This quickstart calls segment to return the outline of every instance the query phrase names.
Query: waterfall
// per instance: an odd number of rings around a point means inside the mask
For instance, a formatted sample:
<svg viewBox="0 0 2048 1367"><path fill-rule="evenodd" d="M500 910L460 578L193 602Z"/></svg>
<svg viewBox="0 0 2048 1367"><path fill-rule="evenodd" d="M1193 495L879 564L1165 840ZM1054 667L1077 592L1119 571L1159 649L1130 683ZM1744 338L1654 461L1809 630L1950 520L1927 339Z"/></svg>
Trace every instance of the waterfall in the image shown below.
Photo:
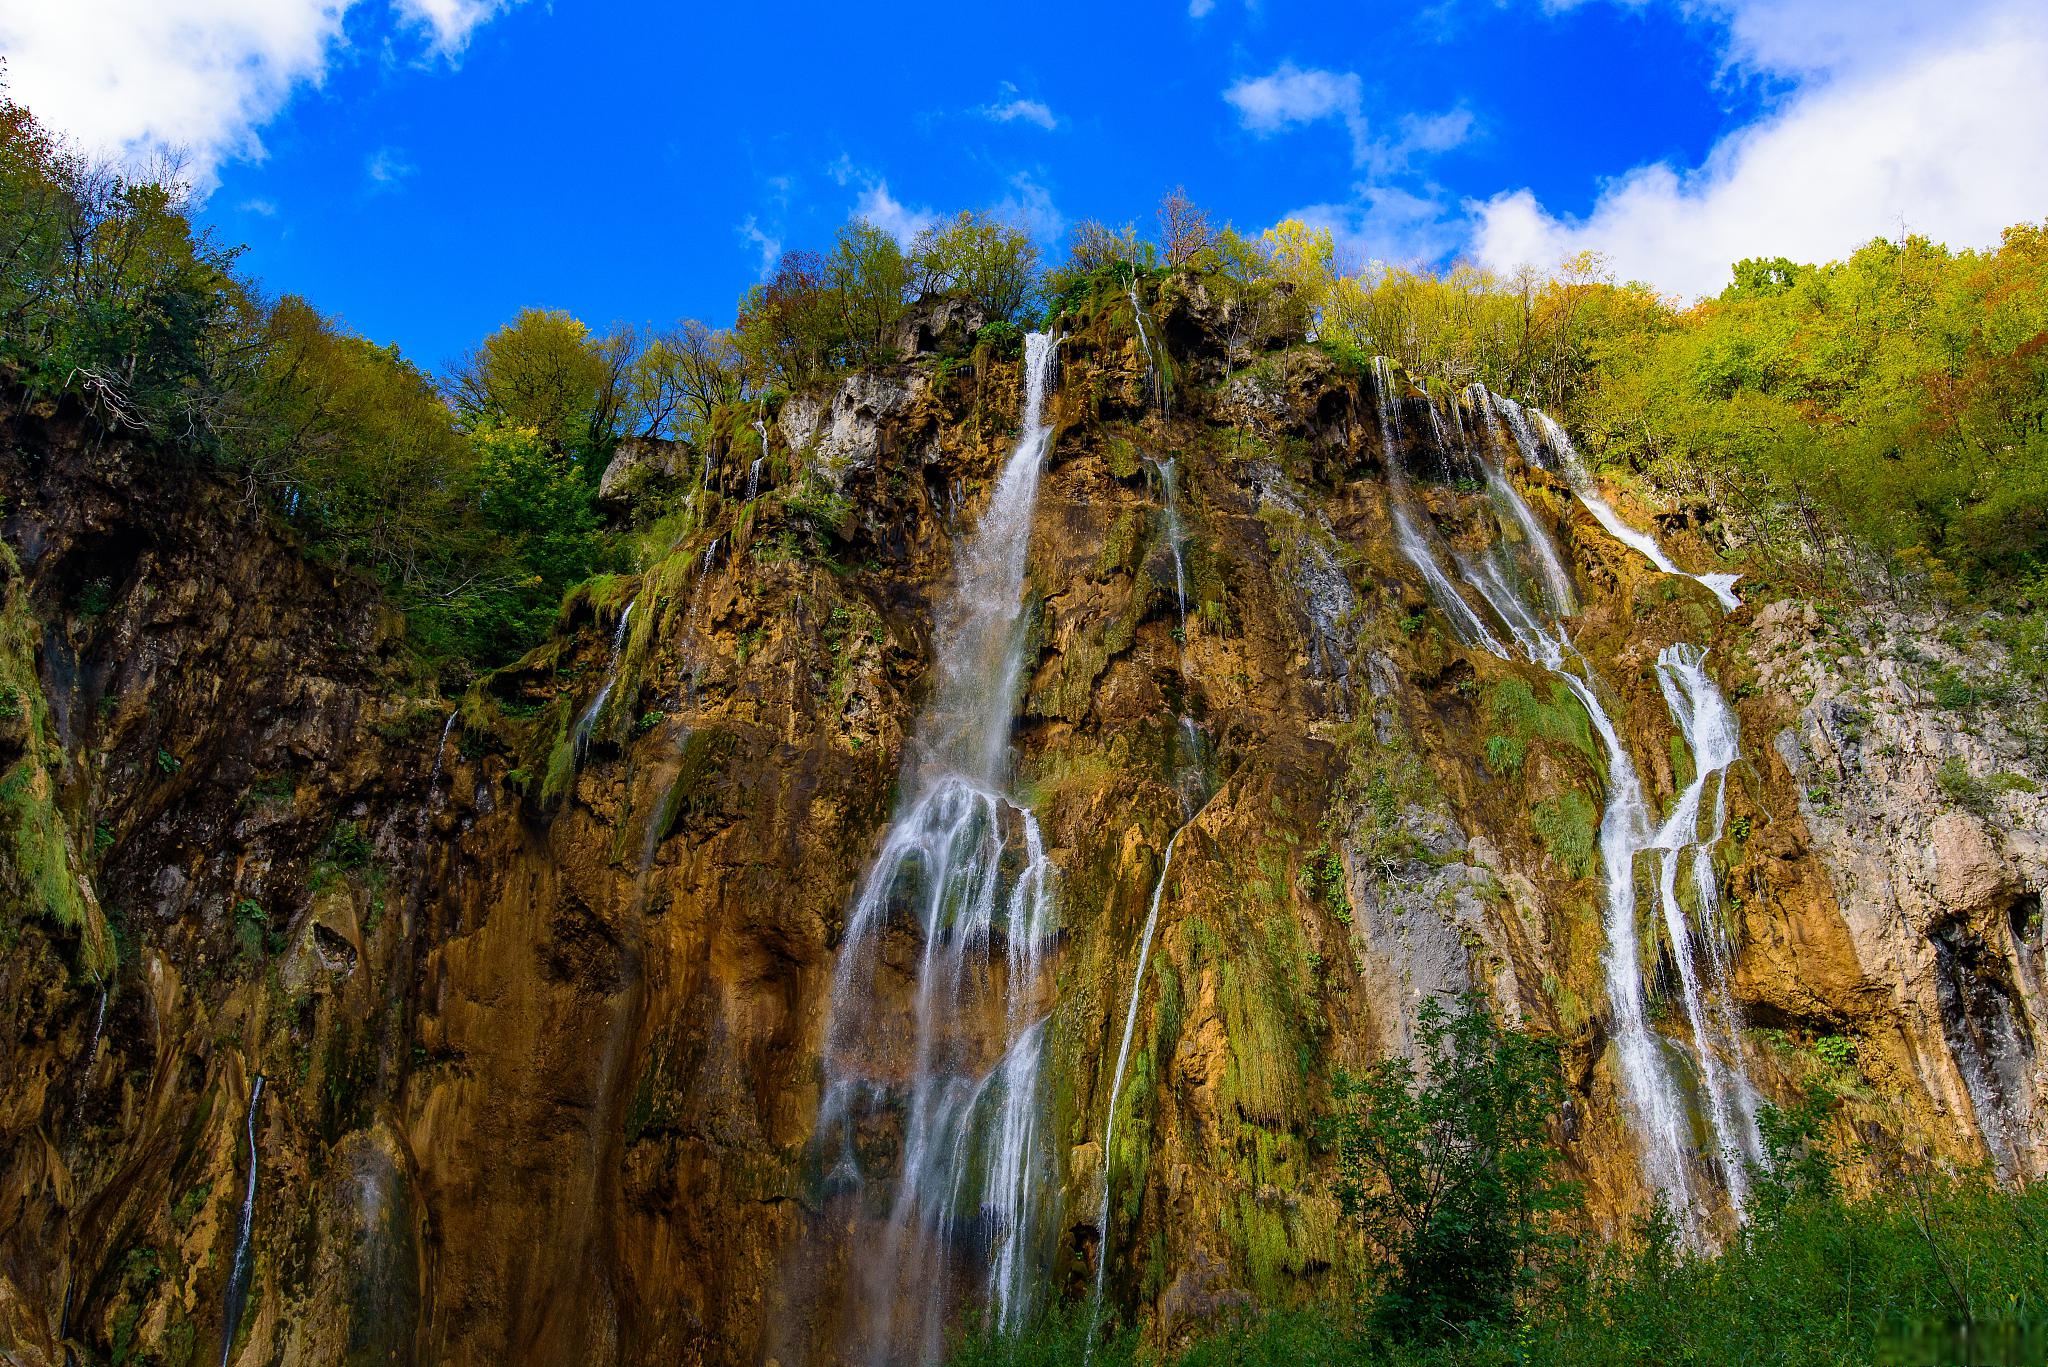
<svg viewBox="0 0 2048 1367"><path fill-rule="evenodd" d="M1155 350L1155 342L1150 329L1147 315L1139 298L1137 269L1134 262L1127 296L1133 310L1140 348L1146 363L1149 398L1164 417L1169 408L1166 377Z"/></svg>
<svg viewBox="0 0 2048 1367"><path fill-rule="evenodd" d="M94 1022L86 1047L79 1058L75 1088L71 1110L71 1121L74 1131L82 1130L82 1115L101 1041L109 995L109 984L102 979L98 993Z"/></svg>
<svg viewBox="0 0 2048 1367"><path fill-rule="evenodd" d="M1089 1344L1092 1348L1104 1287L1110 1249L1111 1170L1117 1106L1128 1062L1149 955L1156 929L1159 909L1183 825L1169 839L1149 903L1117 1057L1107 1103L1101 1157L1102 1180L1098 1222L1099 1239L1096 1271L1091 1299Z"/></svg>
<svg viewBox="0 0 2048 1367"><path fill-rule="evenodd" d="M258 1152L256 1138L256 1117L267 1078L259 1072L254 1077L245 1118L245 1138L247 1150L247 1179L239 1214L236 1243L226 1295L221 1357L221 1367L227 1367L248 1292L251 1271L250 1256L258 1181Z"/></svg>
<svg viewBox="0 0 2048 1367"><path fill-rule="evenodd" d="M628 602L621 613L612 637L606 673L599 690L575 721L571 734L573 755L579 767L585 756L591 736L619 679L622 654L637 598Z"/></svg>
<svg viewBox="0 0 2048 1367"><path fill-rule="evenodd" d="M1650 1027L1646 981L1637 932L1636 859L1652 849L1662 856L1657 898L1679 971L1691 1042L1687 1051L1706 1091L1716 1162L1738 1219L1747 1198L1747 1166L1760 1156L1755 1092L1741 1063L1739 1015L1728 990L1733 954L1720 920L1712 851L1725 827L1725 773L1737 756L1736 720L1704 667L1704 653L1688 645L1671 646L1658 658L1658 678L1668 706L1694 759L1695 774L1666 822L1655 825L1636 766L1601 698L1607 686L1558 625L1577 604L1569 576L1555 543L1501 468L1493 422L1497 412L1533 463L1536 449L1526 410L1475 385L1467 391L1485 435L1478 456L1497 531L1488 550L1477 558L1447 549L1417 527L1399 442L1399 416L1391 369L1382 359L1374 363L1381 433L1387 456L1396 542L1462 640L1501 658L1526 660L1552 673L1582 704L1607 761L1606 801L1598 831L1605 886L1603 966L1623 1097L1638 1133L1645 1176L1671 1207L1690 1240L1698 1241L1690 1141L1683 1090L1667 1058L1667 1043ZM1701 928L1696 933L1678 896L1679 864L1688 851ZM1514 648L1507 648L1452 579L1448 564L1507 631ZM1710 831L1700 835L1701 806L1713 787ZM1433 432L1443 441L1446 428L1431 403ZM1519 546L1507 546L1508 527L1518 533Z"/></svg>
<svg viewBox="0 0 2048 1367"><path fill-rule="evenodd" d="M752 462L749 467L746 501L750 503L756 498L759 490L760 473L768 455L769 447L769 438L765 421L757 418L752 424L760 439L761 445L761 455Z"/></svg>
<svg viewBox="0 0 2048 1367"><path fill-rule="evenodd" d="M1756 1120L1758 1100L1741 1062L1738 1015L1727 987L1731 967L1727 935L1719 916L1718 884L1711 853L1724 832L1726 771L1739 757L1737 721L1704 666L1704 651L1679 643L1660 652L1656 665L1660 688L1692 756L1695 772L1651 846L1661 853L1659 896L1703 1083L1725 1182L1736 1216L1744 1214L1749 1167L1763 1158ZM1680 862L1688 850L1700 926L1691 926L1676 890ZM1710 784L1714 792L1709 834L1701 838L1702 801ZM1708 953L1704 980L1695 950L1701 944Z"/></svg>
<svg viewBox="0 0 2048 1367"><path fill-rule="evenodd" d="M1740 606L1740 599L1731 591L1741 575L1725 573L1692 574L1675 565L1652 534L1630 527L1599 494L1589 471L1561 425L1541 410L1529 410L1509 399L1493 397L1529 463L1548 469L1540 454L1545 444L1555 453L1577 498L1609 534L1649 560L1661 572L1690 578L1708 588L1729 612ZM1541 430L1541 441L1531 427L1529 415L1533 411L1535 423Z"/></svg>
<svg viewBox="0 0 2048 1367"><path fill-rule="evenodd" d="M1187 622L1185 568L1182 545L1184 534L1178 511L1175 462L1170 457L1154 463L1159 473L1164 497L1162 514L1164 536L1172 557L1179 626L1184 642Z"/></svg>
<svg viewBox="0 0 2048 1367"><path fill-rule="evenodd" d="M824 1054L825 1089L818 1130L834 1188L858 1191L867 1182L853 1140L861 1121L901 1120L901 1150L884 1230L861 1248L865 1348L875 1361L938 1360L955 1267L978 1261L992 1325L1013 1330L1030 1314L1041 1269L1042 1204L1055 1193L1042 1113L1041 1079L1055 921L1053 874L1034 813L1006 793L1010 732L1023 663L1023 579L1040 472L1053 433L1043 414L1055 356L1054 338L1034 332L1026 342L1026 393L1021 433L974 533L957 551L954 590L936 628L937 684L918 726L898 809L849 912L834 976ZM912 980L910 1003L891 1003L882 984L887 932L909 919L918 931L910 962L890 961Z"/></svg>
<svg viewBox="0 0 2048 1367"><path fill-rule="evenodd" d="M430 772L429 783L430 794L437 788L443 771L445 756L449 738L460 715L460 707L453 708L445 721L438 740Z"/></svg>

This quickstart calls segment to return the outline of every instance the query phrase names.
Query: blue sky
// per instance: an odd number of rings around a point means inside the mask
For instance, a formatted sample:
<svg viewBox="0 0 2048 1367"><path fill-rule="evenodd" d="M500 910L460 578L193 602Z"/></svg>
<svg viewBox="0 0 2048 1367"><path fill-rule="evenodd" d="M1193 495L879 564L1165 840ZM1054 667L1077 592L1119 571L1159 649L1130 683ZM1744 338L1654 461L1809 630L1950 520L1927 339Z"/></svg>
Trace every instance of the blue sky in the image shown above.
<svg viewBox="0 0 2048 1367"><path fill-rule="evenodd" d="M1053 251L1074 219L1149 223L1158 195L1173 185L1244 229L1297 213L1332 225L1352 258L1546 264L1588 246L1676 293L1712 291L1738 254L1834 255L1901 225L1976 246L2001 225L2048 212L2048 121L2036 73L2048 64L2048 24L2013 0L1874 0L1851 7L1810 0L1601 0L1549 5L1450 0L1432 7L1198 0L1131 6L1049 3L1021 10L956 5L717 7L517 3L494 0L111 0L0 0L0 41L15 94L86 145L133 156L176 144L205 195L202 212L272 290L301 292L360 331L436 367L528 304L566 307L592 322L722 321L779 249L819 245L856 212L906 234L928 214L991 207L1025 220Z"/></svg>

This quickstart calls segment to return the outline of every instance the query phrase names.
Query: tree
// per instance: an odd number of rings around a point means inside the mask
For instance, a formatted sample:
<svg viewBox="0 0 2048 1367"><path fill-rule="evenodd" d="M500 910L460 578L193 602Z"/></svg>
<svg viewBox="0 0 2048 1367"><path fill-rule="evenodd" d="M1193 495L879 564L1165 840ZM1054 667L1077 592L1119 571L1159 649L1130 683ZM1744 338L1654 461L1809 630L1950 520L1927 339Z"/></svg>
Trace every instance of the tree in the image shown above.
<svg viewBox="0 0 2048 1367"><path fill-rule="evenodd" d="M912 280L911 263L894 237L862 219L840 229L828 268L828 278L843 332L844 352L838 363L849 366L869 365L894 356L898 329L908 305Z"/></svg>
<svg viewBox="0 0 2048 1367"><path fill-rule="evenodd" d="M0 94L0 359L19 367L32 390L77 394L109 427L148 432L190 447L211 444L219 406L246 354L241 344L260 310L233 268L238 254L193 229L178 162L164 158L139 175L78 156L27 111Z"/></svg>
<svg viewBox="0 0 2048 1367"><path fill-rule="evenodd" d="M1553 1242L1558 1217L1577 1205L1577 1189L1557 1177L1559 1153L1550 1131L1564 1098L1557 1042L1497 1025L1475 993L1453 1014L1434 998L1420 1009L1416 1052L1427 1064L1425 1077L1407 1057L1385 1060L1360 1078L1339 1078L1334 1129L1340 1200L1392 1262L1375 1314L1385 1329L1401 1337L1433 1339L1461 1325L1509 1318L1519 1286Z"/></svg>
<svg viewBox="0 0 2048 1367"><path fill-rule="evenodd" d="M949 222L924 229L910 249L917 296L956 295L969 300L987 322L1016 322L1035 292L1039 266L1039 251L1028 233L991 215L964 212Z"/></svg>
<svg viewBox="0 0 2048 1367"><path fill-rule="evenodd" d="M458 363L450 375L450 392L459 411L470 424L494 423L531 430L552 449L597 466L615 438L626 397L626 381L639 346L629 329L617 329L603 337L593 337L586 326L564 310L527 308Z"/></svg>
<svg viewBox="0 0 2048 1367"><path fill-rule="evenodd" d="M1189 263L1210 244L1213 236L1206 213L1195 205L1183 187L1177 186L1161 199L1157 212L1165 255L1169 266L1181 266Z"/></svg>

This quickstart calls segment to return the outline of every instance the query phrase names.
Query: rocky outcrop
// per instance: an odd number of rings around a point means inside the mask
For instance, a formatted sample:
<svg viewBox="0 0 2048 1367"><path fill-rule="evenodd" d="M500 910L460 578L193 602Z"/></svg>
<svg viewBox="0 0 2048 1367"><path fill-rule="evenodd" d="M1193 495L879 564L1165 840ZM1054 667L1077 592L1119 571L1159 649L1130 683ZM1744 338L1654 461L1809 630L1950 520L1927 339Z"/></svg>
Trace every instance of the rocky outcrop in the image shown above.
<svg viewBox="0 0 2048 1367"><path fill-rule="evenodd" d="M20 1006L0 1032L0 1331L18 1361L58 1364L67 1349L215 1361L248 1161L242 1121L261 1073L250 1293L230 1362L831 1362L846 1338L869 1248L848 1237L817 1128L826 1015L850 901L888 820L933 673L932 625L1017 422L1019 365L989 345L967 366L931 356L788 398L774 421L787 475L743 506L717 484L663 507L681 536L663 557L574 594L553 640L454 703L410 692L395 625L363 585L312 562L217 476L47 414L5 429L10 658L33 676L0 715L0 765L39 751L49 839L98 904L105 949L71 900L9 913L0 984ZM1043 1123L1056 1162L1037 1267L1048 1295L1086 1298L1102 1265L1108 1311L1169 1342L1232 1308L1313 1294L1366 1256L1331 1195L1316 1133L1337 1071L1410 1047L1421 1001L1466 990L1565 1043L1573 1086L1562 1139L1607 1229L1649 1199L1618 1060L1597 822L1618 781L1582 707L1546 669L1464 643L1399 544L1393 472L1457 554L1480 554L1490 496L1433 437L1427 399L1404 389L1398 439L1382 440L1372 378L1299 341L1286 319L1179 276L1146 284L1151 349L1115 290L1064 319L1049 452L1031 531L1013 789L1035 812L1058 887ZM1693 776L1656 664L1675 641L1699 645L1740 721L1721 841L1710 850L1748 1073L1766 1100L1826 1086L1843 1129L2038 1175L2045 807L2033 697L1921 621L1760 597L1737 611L1616 542L1540 462L1501 463L1561 555L1583 608L1571 624L1659 821ZM1676 1051L1689 1037L1649 850L1638 874L1650 1028ZM908 1003L921 945L906 919L880 940L878 1020ZM884 1109L853 1140L884 1168L906 1135ZM1664 527L1681 562L1710 560L1690 528ZM1121 1091L1109 1096L1125 1019L1135 1022ZM976 1285L975 1239L961 1234L960 1286Z"/></svg>

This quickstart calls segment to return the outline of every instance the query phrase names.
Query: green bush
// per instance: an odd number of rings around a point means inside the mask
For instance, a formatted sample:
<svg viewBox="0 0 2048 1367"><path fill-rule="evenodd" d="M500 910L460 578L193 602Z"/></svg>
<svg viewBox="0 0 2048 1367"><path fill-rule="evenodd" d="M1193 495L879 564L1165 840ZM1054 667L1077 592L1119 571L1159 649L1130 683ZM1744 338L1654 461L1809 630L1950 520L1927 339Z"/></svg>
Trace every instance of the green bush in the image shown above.
<svg viewBox="0 0 2048 1367"><path fill-rule="evenodd" d="M1389 1263L1370 1317L1378 1331L1397 1340L1437 1340L1473 1325L1506 1322L1522 1293L1563 1245L1559 1222L1578 1206L1578 1189L1558 1176L1560 1153L1551 1134L1565 1096L1557 1041L1500 1027L1474 994L1453 1014L1436 998L1421 1005L1416 1031L1416 1051L1424 1066L1398 1056L1336 1084L1332 1132L1338 1197Z"/></svg>

